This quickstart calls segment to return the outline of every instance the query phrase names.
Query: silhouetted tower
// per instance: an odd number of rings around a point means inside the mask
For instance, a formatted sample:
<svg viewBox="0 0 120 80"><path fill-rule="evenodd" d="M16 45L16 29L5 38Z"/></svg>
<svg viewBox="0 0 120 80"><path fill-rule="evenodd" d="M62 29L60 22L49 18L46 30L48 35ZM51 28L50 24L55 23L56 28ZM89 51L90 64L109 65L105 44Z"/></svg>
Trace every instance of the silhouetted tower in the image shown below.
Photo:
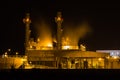
<svg viewBox="0 0 120 80"><path fill-rule="evenodd" d="M26 27L25 32L25 54L26 54L29 47L29 43L30 31L31 33L30 28L31 19L30 21L30 15L31 14L27 13L24 19L23 20L24 24L25 22L25 29Z"/></svg>
<svg viewBox="0 0 120 80"><path fill-rule="evenodd" d="M61 12L58 12L57 15L57 17L55 17L55 21L57 24L57 49L60 50L61 50L62 42L61 43L62 40L61 39L62 35L61 37L62 31L61 27L63 26L61 26L63 21Z"/></svg>

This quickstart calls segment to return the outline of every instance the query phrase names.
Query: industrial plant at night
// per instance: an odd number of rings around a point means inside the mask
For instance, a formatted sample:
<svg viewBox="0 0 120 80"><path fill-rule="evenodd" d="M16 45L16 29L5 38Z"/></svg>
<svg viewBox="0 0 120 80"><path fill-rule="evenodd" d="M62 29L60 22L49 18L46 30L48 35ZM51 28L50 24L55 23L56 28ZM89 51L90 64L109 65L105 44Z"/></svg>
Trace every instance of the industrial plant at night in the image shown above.
<svg viewBox="0 0 120 80"><path fill-rule="evenodd" d="M48 30L50 29L45 28L45 25L44 24L42 28L39 28L35 31L38 31L38 33L43 33L35 38L31 37L31 34L32 30L30 29L30 25L32 22L31 18L29 13L28 12L23 20L24 25L25 23L25 55L20 57L17 54L13 56L10 56L6 53L2 55L1 54L0 63L0 68L3 69L9 69L13 68L18 69L41 69L119 69L120 67L120 62L119 58L120 54L119 50L101 50L91 51L87 51L87 46L83 44L79 44L78 46L78 39L88 32L89 32L88 25L87 23L83 24L82 23L80 28L76 28L73 32L72 28L70 33L70 30L65 29L63 24L64 20L61 12L58 12L56 16L56 17L53 18L57 28L56 30L57 32L53 38L51 35L52 33ZM45 31L45 32L42 30L44 27Z"/></svg>

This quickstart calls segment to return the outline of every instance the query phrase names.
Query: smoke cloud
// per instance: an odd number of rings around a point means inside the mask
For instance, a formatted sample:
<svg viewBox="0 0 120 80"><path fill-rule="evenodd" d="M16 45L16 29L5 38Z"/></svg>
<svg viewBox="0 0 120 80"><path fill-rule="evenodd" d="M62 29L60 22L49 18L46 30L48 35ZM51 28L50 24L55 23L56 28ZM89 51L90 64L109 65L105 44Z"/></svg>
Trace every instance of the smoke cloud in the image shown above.
<svg viewBox="0 0 120 80"><path fill-rule="evenodd" d="M40 41L39 42L40 46L45 46L52 45L52 35L50 25L49 25L44 21L40 21L36 23L35 23L34 27L35 27L37 33L36 34L36 39L40 38L39 39Z"/></svg>
<svg viewBox="0 0 120 80"><path fill-rule="evenodd" d="M85 21L79 24L71 24L73 23L65 24L63 26L62 41L62 45L65 46L63 45L78 46L78 44L79 40L85 37L87 33L88 34L90 31L91 33L91 29L88 23L86 22L88 21ZM40 46L46 46L51 45L52 47L52 43L53 39L55 43L56 42L55 40L57 39L52 38L52 33L51 26L46 23L48 21L43 20L39 20L39 22L36 22L34 25L36 32L35 30L36 34L36 41L39 37L40 42L39 43Z"/></svg>
<svg viewBox="0 0 120 80"><path fill-rule="evenodd" d="M78 46L78 43L79 39L84 38L88 32L92 32L91 31L89 24L87 22L83 22L83 23L77 25L73 24L68 25L64 26L63 35L63 41L62 39L63 45L64 45L68 44L66 45L77 46ZM65 43L66 43L66 44L65 44Z"/></svg>

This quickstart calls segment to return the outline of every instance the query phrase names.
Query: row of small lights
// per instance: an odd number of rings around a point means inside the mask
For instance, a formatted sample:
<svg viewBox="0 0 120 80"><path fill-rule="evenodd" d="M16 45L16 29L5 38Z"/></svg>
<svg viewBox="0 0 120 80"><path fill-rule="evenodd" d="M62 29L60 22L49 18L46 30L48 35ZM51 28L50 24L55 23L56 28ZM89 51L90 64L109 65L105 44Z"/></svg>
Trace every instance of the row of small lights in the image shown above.
<svg viewBox="0 0 120 80"><path fill-rule="evenodd" d="M8 55L6 51L3 55L6 57L8 57ZM17 55L20 53L16 52L16 56ZM11 49L8 49L8 51L11 51Z"/></svg>

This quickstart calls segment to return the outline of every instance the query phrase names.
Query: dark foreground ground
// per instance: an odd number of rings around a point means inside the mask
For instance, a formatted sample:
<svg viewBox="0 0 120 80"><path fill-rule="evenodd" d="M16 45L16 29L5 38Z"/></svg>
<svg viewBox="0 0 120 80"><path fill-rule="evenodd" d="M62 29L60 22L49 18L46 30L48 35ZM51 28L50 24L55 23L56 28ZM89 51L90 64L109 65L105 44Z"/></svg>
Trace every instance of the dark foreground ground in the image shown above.
<svg viewBox="0 0 120 80"><path fill-rule="evenodd" d="M120 80L120 69L113 69L115 70L111 69L86 69L76 70L78 69L74 70L58 69L30 69L26 70L22 69L8 69L10 70L4 69L6 70L0 70L1 75L0 73L0 75L1 79L0 80L84 80L82 79L91 80L89 79L96 80L107 80L109 79L112 80L110 79L115 80Z"/></svg>

